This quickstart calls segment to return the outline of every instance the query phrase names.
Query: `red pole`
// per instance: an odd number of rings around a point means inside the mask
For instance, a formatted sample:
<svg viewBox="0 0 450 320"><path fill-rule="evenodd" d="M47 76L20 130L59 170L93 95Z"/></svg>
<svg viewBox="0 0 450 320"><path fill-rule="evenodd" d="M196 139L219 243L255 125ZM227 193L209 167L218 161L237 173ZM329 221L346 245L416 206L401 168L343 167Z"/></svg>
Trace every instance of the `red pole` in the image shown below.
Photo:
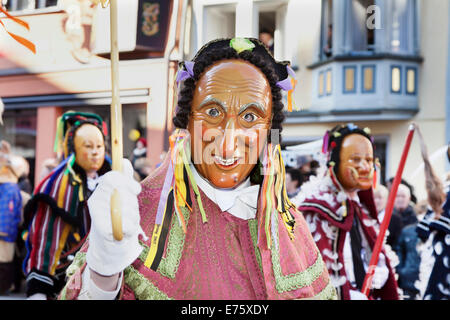
<svg viewBox="0 0 450 320"><path fill-rule="evenodd" d="M399 184L400 184L403 171L409 151L415 128L413 124L409 126L409 131L403 151L399 166L390 191L386 207L385 212L384 218L380 227L380 231L375 244L372 256L370 262L368 270L361 290L364 295L369 296L369 292L371 287L372 281L373 276L376 268L384 239L386 231L388 228L390 221L392 215L393 207Z"/></svg>

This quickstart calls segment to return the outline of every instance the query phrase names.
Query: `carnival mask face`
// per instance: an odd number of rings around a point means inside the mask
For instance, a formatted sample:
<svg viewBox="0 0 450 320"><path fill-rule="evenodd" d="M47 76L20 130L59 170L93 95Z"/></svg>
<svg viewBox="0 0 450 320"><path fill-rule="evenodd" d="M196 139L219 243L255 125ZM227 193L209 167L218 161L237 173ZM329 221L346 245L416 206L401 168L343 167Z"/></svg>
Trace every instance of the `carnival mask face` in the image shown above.
<svg viewBox="0 0 450 320"><path fill-rule="evenodd" d="M365 137L359 134L351 134L346 137L343 140L340 152L340 161L337 174L338 180L346 191L365 190L369 189L372 185L373 181L374 168L373 157L373 150L371 142Z"/></svg>
<svg viewBox="0 0 450 320"><path fill-rule="evenodd" d="M271 89L266 77L257 67L243 60L232 59L217 62L205 70L204 74L199 79L193 96L191 114L189 118L188 129L192 139L191 147L192 159L198 172L214 186L218 188L234 188L246 179L256 164L259 156L266 142L272 119L272 98Z"/></svg>
<svg viewBox="0 0 450 320"><path fill-rule="evenodd" d="M87 175L92 174L99 170L102 166L104 162L105 152L105 148L103 136L100 130L95 126L91 124L85 124L76 130L74 140L74 144L76 159L76 163L82 168L86 171Z"/></svg>

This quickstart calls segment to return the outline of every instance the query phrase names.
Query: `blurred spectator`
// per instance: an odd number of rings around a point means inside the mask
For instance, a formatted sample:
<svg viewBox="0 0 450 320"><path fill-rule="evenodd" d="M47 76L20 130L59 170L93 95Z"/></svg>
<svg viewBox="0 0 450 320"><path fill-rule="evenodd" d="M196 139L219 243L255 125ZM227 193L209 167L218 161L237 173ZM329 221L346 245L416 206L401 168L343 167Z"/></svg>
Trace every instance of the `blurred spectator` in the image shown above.
<svg viewBox="0 0 450 320"><path fill-rule="evenodd" d="M20 165L20 173L21 171L18 181L18 185L20 189L28 194L32 194L32 186L30 181L29 178L30 169L28 161L25 158L21 157L17 160L20 161L19 167Z"/></svg>
<svg viewBox="0 0 450 320"><path fill-rule="evenodd" d="M297 165L299 169L300 173L304 176L303 182L307 182L312 175L317 176L317 171L320 165L320 164L309 155L302 155L297 158Z"/></svg>
<svg viewBox="0 0 450 320"><path fill-rule="evenodd" d="M403 179L402 178L400 183L407 187L409 189L410 195L410 201L414 203L415 204L417 203L417 199L414 193L414 187L405 180ZM392 177L387 181L386 185L389 190L390 191L394 178Z"/></svg>
<svg viewBox="0 0 450 320"><path fill-rule="evenodd" d="M405 227L408 225L414 224L418 222L418 220L414 209L410 203L411 201L411 192L407 185L401 183L399 184L394 204L394 214L398 214L401 218L403 227Z"/></svg>
<svg viewBox="0 0 450 320"><path fill-rule="evenodd" d="M14 263L14 288L11 292L21 292L22 288L22 284L25 279L21 266L24 259L26 255L25 243L21 236L22 232L26 230L26 227L21 224L18 227L18 231L15 243L15 251L13 265ZM31 183L29 179L28 180L29 170L30 170L28 161L24 158L16 155L14 163L15 171L19 178L17 184L20 190L22 198L22 217L21 221L23 221L23 209L31 197L32 189Z"/></svg>
<svg viewBox="0 0 450 320"><path fill-rule="evenodd" d="M429 205L427 200L422 200L418 202L414 207L418 220L421 221L425 216L428 210Z"/></svg>
<svg viewBox="0 0 450 320"><path fill-rule="evenodd" d="M15 165L19 162L18 157L9 153L9 150L2 148L2 151L8 150L8 153L0 152L0 171L0 294L4 294L11 289L14 279L15 272L14 263L15 244L18 233L18 229L22 219L22 198L20 190L17 184L18 178L18 169ZM4 146L3 141L1 146Z"/></svg>
<svg viewBox="0 0 450 320"><path fill-rule="evenodd" d="M421 240L425 242L421 255L421 261L419 281L416 284L420 291L421 297L426 300L450 300L450 206L450 187L448 184L445 191L446 197L441 213L429 210L424 218L419 223L417 227L417 231ZM447 157L450 164L450 143L447 152Z"/></svg>
<svg viewBox="0 0 450 320"><path fill-rule="evenodd" d="M48 158L43 162L38 180L39 181L40 181L46 177L52 170L58 166L59 162L60 161L56 158Z"/></svg>
<svg viewBox="0 0 450 320"><path fill-rule="evenodd" d="M378 217L380 222L382 221L384 217L385 209L387 203L389 192L387 188L383 185L379 184L375 190L374 188L374 199L376 208L378 213Z"/></svg>
<svg viewBox="0 0 450 320"><path fill-rule="evenodd" d="M328 25L327 36L327 41L325 46L324 47L324 53L326 57L330 57L332 54L332 45L333 29L333 25L331 24Z"/></svg>
<svg viewBox="0 0 450 320"><path fill-rule="evenodd" d="M375 204L378 214L378 219L381 225L384 218L385 212L385 208L387 203L389 192L387 188L383 185L379 184L374 191L374 198ZM397 214L393 213L389 224L386 243L391 246L392 249L395 250L395 246L402 229L402 222L401 217Z"/></svg>
<svg viewBox="0 0 450 320"><path fill-rule="evenodd" d="M403 300L413 300L417 299L419 292L418 288L416 288L415 283L419 278L420 263L421 261L420 254L418 250L418 247L421 243L416 230L417 222L408 225L403 228L398 239L398 241L394 249L399 259L399 263L396 267L397 274L399 275L398 282L399 287L403 290ZM421 204L415 207L419 209L417 217L418 221L422 219L427 209L427 200L419 202Z"/></svg>
<svg viewBox="0 0 450 320"><path fill-rule="evenodd" d="M151 163L149 159L144 157L136 160L135 163L134 168L137 173L139 177L139 181L141 181L143 180L151 173L152 169Z"/></svg>
<svg viewBox="0 0 450 320"><path fill-rule="evenodd" d="M1 98L0 99L0 125L3 125L3 120L2 118L4 110L4 104Z"/></svg>
<svg viewBox="0 0 450 320"><path fill-rule="evenodd" d="M136 143L136 146L134 150L131 158L131 162L133 166L134 166L137 159L141 158L145 158L147 155L147 142L145 138L139 138Z"/></svg>
<svg viewBox="0 0 450 320"><path fill-rule="evenodd" d="M301 184L304 182L304 177L299 170L291 168L290 168L286 170L286 191L289 199L293 198L299 193Z"/></svg>
<svg viewBox="0 0 450 320"><path fill-rule="evenodd" d="M259 40L263 42L267 47L272 54L273 56L274 52L274 41L272 33L267 30L268 29L263 29L259 34Z"/></svg>
<svg viewBox="0 0 450 320"><path fill-rule="evenodd" d="M160 162L157 164L156 164L155 168L157 168L162 164L165 159L167 155L167 153L168 152L164 151L160 154Z"/></svg>
<svg viewBox="0 0 450 320"><path fill-rule="evenodd" d="M311 168L310 164L312 160L312 158L311 156L303 155L298 157L297 158L297 166L302 174L308 174L311 172Z"/></svg>

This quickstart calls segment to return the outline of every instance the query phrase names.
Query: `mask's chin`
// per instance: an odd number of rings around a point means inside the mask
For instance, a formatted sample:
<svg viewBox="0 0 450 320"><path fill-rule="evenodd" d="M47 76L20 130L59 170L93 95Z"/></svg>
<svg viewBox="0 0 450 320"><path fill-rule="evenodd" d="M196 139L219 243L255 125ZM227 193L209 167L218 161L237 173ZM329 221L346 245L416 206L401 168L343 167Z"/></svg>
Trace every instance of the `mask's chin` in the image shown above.
<svg viewBox="0 0 450 320"><path fill-rule="evenodd" d="M233 189L237 187L242 183L249 177L252 168L241 168L245 171L239 171L241 165L239 165L232 170L223 170L219 168L216 164L212 164L205 168L197 167L197 171L214 187L220 189Z"/></svg>

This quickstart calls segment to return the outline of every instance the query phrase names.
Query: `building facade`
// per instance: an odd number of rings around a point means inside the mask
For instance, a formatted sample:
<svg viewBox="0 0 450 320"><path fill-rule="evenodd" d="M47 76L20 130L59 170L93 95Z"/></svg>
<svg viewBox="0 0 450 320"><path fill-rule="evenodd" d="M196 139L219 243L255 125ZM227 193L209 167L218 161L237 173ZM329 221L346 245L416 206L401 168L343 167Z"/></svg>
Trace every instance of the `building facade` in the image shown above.
<svg viewBox="0 0 450 320"><path fill-rule="evenodd" d="M258 37L262 30L273 35L273 53L277 60L290 60L299 80L293 96L298 110L288 114L283 132L283 145L293 145L320 139L325 131L339 123L350 122L371 128L376 140L376 154L383 165L383 181L395 175L410 123L416 122L421 128L438 175L443 176L448 166L442 150L450 140L450 102L449 25L450 5L447 0L307 0L121 0L119 17L120 75L121 98L124 117L124 155L130 154L134 143L126 138L130 129L136 129L147 138L153 163L157 163L162 152L167 149L167 136L173 129L171 121L176 99L174 80L179 62L191 58L202 45L214 38L244 36ZM0 128L3 137L10 138L20 152L36 162L36 169L46 157L51 156L55 119L62 112L71 109L95 111L108 119L111 91L108 51L108 10L81 4L87 1L68 0L50 1L8 0L9 9L30 23L31 31L21 34L37 43L38 53L34 55L25 51L4 33L0 33L0 94L5 104L5 126ZM404 178L414 185L418 199L426 197L419 142L414 138L404 172Z"/></svg>
<svg viewBox="0 0 450 320"><path fill-rule="evenodd" d="M290 0L253 0L242 1L198 0L192 2L196 25L192 28L190 45L194 53L205 42L215 37L252 36L257 38L260 31L269 30L274 36L274 57L280 60L290 60L297 75L298 84L294 94L298 110L288 114L283 132L283 145L292 145L313 141L321 138L326 130L340 123L352 122L360 126L369 126L375 137L376 155L381 161L383 182L395 175L410 124L414 122L419 125L426 141L433 167L441 178L449 168L445 154L445 147L450 142L449 67L449 2L444 0ZM426 199L425 180L419 142L417 136L413 141L404 171L403 177L413 185L418 199Z"/></svg>
<svg viewBox="0 0 450 320"><path fill-rule="evenodd" d="M93 5L90 0L62 0L56 1L2 0L5 6L11 14L29 23L29 31L7 20L3 20L8 30L33 42L37 48L35 55L16 42L2 29L0 33L0 95L5 105L4 126L0 126L0 137L10 142L14 150L28 159L32 167L31 180L38 180L44 159L55 157L53 146L57 118L63 113L70 110L99 113L109 124L111 97L111 84L109 18L109 8ZM136 132L148 140L149 150L148 155L154 166L160 161L160 156L167 148L167 124L172 116L166 107L174 103L174 81L179 54L182 14L187 2L179 1L118 0L118 19L120 60L119 73L120 99L123 117L124 157L130 157L135 146ZM129 139L130 132L135 133Z"/></svg>

